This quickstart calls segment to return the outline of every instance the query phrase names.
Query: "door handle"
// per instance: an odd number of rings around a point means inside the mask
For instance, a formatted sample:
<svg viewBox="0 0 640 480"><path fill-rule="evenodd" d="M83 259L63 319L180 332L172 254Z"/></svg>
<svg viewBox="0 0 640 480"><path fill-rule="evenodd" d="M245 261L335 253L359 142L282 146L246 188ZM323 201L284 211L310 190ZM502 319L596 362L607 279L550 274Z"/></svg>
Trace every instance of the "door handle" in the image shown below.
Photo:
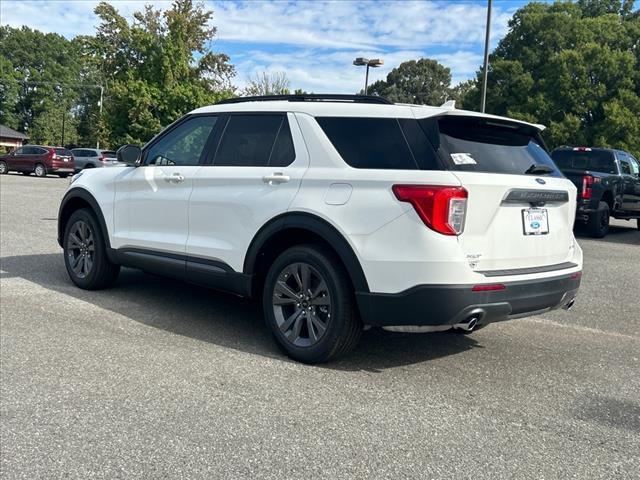
<svg viewBox="0 0 640 480"><path fill-rule="evenodd" d="M180 183L184 181L185 179L186 178L179 173L175 173L170 176L165 176L164 178L165 182L170 183Z"/></svg>
<svg viewBox="0 0 640 480"><path fill-rule="evenodd" d="M289 182L288 181L290 180L290 176L282 174L281 172L277 172L270 175L267 175L263 177L263 182L272 185Z"/></svg>

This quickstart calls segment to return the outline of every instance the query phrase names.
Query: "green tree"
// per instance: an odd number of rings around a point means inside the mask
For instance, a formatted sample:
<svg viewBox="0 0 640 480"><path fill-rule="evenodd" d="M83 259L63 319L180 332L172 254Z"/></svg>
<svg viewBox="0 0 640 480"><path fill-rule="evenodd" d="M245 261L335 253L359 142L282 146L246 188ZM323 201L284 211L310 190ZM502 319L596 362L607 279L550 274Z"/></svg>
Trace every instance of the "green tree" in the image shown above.
<svg viewBox="0 0 640 480"><path fill-rule="evenodd" d="M3 26L0 31L0 122L29 134L31 142L59 145L62 140L62 119L65 114L65 141L78 138L77 125L72 110L77 105L80 93L77 87L70 85L79 83L80 74L82 70L80 52L77 44L57 34L47 34L25 27L19 29Z"/></svg>
<svg viewBox="0 0 640 480"><path fill-rule="evenodd" d="M145 143L161 128L190 110L233 95L234 88L230 82L235 73L226 55L213 53L211 45L217 28L209 26L213 13L199 4L195 5L191 0L175 0L170 9L163 12L150 6L135 14L131 25L112 5L102 2L94 9L101 21L95 37L84 38L84 44L88 62L96 68L105 85L104 126L101 130L109 144L114 147L123 143Z"/></svg>
<svg viewBox="0 0 640 480"><path fill-rule="evenodd" d="M490 57L487 96L487 112L547 124L545 136L550 146L579 144L626 148L640 154L640 43L640 15L632 10L633 3L625 0L581 0L576 3L530 3L516 12L509 24L509 31ZM480 92L476 90L463 98L463 107L471 109L479 109ZM482 71L478 71L478 82L482 77Z"/></svg>
<svg viewBox="0 0 640 480"><path fill-rule="evenodd" d="M383 96L394 102L433 105L440 105L451 97L451 74L449 69L432 59L423 58L418 60L411 60L402 63L388 74L386 79L375 82L368 87L368 94Z"/></svg>

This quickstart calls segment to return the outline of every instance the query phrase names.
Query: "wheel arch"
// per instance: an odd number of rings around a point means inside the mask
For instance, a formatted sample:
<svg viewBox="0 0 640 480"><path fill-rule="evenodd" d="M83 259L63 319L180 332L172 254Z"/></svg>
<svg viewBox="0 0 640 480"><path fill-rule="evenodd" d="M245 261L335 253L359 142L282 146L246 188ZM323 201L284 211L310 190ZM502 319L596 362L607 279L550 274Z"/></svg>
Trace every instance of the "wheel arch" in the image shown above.
<svg viewBox="0 0 640 480"><path fill-rule="evenodd" d="M251 242L244 259L243 272L253 276L251 291L252 296L257 296L268 267L281 252L292 246L303 243L316 243L329 247L337 256L345 267L355 291L362 292L369 292L369 286L359 260L350 244L338 230L327 221L313 214L301 212L294 212L281 215L271 220L260 229Z"/></svg>
<svg viewBox="0 0 640 480"><path fill-rule="evenodd" d="M63 238L66 225L73 212L81 208L88 208L93 211L101 230L106 246L108 253L111 249L108 231L104 217L98 203L91 193L84 188L76 187L69 190L62 199L59 209L58 218L58 244L63 248Z"/></svg>

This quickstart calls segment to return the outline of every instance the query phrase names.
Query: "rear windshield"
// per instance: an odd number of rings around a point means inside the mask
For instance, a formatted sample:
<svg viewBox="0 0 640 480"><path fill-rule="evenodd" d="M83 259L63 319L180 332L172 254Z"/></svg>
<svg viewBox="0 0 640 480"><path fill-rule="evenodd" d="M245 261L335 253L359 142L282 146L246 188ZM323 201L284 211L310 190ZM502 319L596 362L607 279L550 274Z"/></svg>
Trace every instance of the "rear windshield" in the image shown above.
<svg viewBox="0 0 640 480"><path fill-rule="evenodd" d="M586 170L603 173L618 174L613 152L598 150L557 150L552 153L552 158L561 170L567 170L571 169L582 170Z"/></svg>
<svg viewBox="0 0 640 480"><path fill-rule="evenodd" d="M424 119L421 123L433 141L438 142L436 146L443 161L447 163L448 169L455 170L509 174L524 174L532 168L534 174L543 174L545 166L552 170L546 174L562 176L553 162L539 137L537 129L526 125L473 117L442 116L436 119Z"/></svg>
<svg viewBox="0 0 640 480"><path fill-rule="evenodd" d="M346 163L354 168L414 170L458 170L513 174L523 174L533 166L546 166L552 171L548 173L544 171L535 173L562 176L549 156L535 128L512 123L498 123L472 117L448 117L444 116L425 119L342 117L315 117L328 138Z"/></svg>
<svg viewBox="0 0 640 480"><path fill-rule="evenodd" d="M56 155L63 156L72 156L72 152L67 149L63 148L54 148Z"/></svg>
<svg viewBox="0 0 640 480"><path fill-rule="evenodd" d="M116 152L114 151L109 151L106 150L102 151L102 153L105 157L116 157Z"/></svg>

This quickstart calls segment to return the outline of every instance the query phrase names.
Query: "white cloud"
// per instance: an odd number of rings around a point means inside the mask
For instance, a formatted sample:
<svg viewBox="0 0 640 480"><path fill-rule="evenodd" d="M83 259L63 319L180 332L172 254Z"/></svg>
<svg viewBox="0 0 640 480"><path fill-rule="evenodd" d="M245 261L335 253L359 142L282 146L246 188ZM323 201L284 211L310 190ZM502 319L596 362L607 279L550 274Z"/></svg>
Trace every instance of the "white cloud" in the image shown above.
<svg viewBox="0 0 640 480"><path fill-rule="evenodd" d="M281 1L277 2L259 1L235 2L206 0L206 7L214 10L213 24L218 27L218 40L212 45L216 49L232 52L231 59L239 73L235 83L242 87L249 75L262 71L285 71L294 88L320 92L355 92L362 88L365 69L354 67L351 63L356 56L385 59L384 67L370 70L370 82L385 78L387 73L403 61L423 57L434 58L451 69L454 83L473 77L482 60L481 52L485 34L486 6L482 3L470 3L466 1L380 1L376 2L340 1ZM65 1L32 1L0 0L0 24L18 27L24 25L47 32L57 32L69 38L79 34L93 34L98 21L93 11L99 0ZM515 7L507 3L494 4L492 22L492 45L507 32L507 23ZM130 20L134 11L142 9L143 1L117 1L112 4ZM155 8L169 8L171 1L152 1Z"/></svg>

